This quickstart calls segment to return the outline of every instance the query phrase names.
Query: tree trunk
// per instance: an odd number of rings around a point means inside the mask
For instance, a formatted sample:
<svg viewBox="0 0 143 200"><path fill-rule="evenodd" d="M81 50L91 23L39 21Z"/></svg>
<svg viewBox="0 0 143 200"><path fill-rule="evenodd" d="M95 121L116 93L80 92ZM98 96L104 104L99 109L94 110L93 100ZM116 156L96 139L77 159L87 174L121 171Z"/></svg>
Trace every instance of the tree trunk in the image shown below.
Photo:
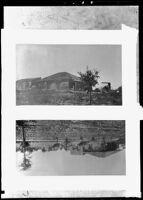
<svg viewBox="0 0 143 200"><path fill-rule="evenodd" d="M92 101L91 91L89 93L90 102L90 106Z"/></svg>
<svg viewBox="0 0 143 200"><path fill-rule="evenodd" d="M25 146L26 136L25 138L25 133L24 126L22 126L22 130L23 138L23 143Z"/></svg>

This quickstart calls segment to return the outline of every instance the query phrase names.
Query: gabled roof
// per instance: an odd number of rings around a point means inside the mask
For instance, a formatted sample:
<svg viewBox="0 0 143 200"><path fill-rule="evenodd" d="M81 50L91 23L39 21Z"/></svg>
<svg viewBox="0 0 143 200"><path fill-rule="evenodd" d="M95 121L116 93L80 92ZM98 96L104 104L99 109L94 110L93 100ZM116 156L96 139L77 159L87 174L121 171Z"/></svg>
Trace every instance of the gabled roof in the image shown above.
<svg viewBox="0 0 143 200"><path fill-rule="evenodd" d="M104 158L113 154L117 153L119 151L115 150L117 151L112 151L98 152L85 152L88 154L98 157Z"/></svg>
<svg viewBox="0 0 143 200"><path fill-rule="evenodd" d="M41 79L41 77L36 78L38 77L34 78L30 78L20 79L15 82L19 82L30 81L40 81Z"/></svg>
<svg viewBox="0 0 143 200"><path fill-rule="evenodd" d="M75 81L81 82L81 81L80 77L74 75L67 72L61 72L54 74L44 78L39 77L35 78L27 78L18 80L15 82L19 82L30 81L34 82L37 81L35 82L39 81L43 81L47 80L45 81L58 80L63 80L67 79Z"/></svg>
<svg viewBox="0 0 143 200"><path fill-rule="evenodd" d="M81 81L80 77L74 75L67 72L59 72L61 73L57 73L47 77L43 78L43 80L48 80L46 81L53 80L60 80L67 79L71 79L75 81Z"/></svg>

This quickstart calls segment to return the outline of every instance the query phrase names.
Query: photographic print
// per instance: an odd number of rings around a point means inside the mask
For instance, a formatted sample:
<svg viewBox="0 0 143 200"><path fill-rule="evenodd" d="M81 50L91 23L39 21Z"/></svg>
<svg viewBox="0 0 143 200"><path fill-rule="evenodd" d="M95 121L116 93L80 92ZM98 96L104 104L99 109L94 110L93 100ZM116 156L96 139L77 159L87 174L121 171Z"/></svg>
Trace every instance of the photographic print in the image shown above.
<svg viewBox="0 0 143 200"><path fill-rule="evenodd" d="M16 120L16 147L17 169L19 174L29 176L38 176L61 175L125 175L126 173L125 151L126 147L125 138L125 120Z"/></svg>
<svg viewBox="0 0 143 200"><path fill-rule="evenodd" d="M96 45L60 44L56 45L42 44L17 44L16 47L16 105L122 105L122 86L121 45Z"/></svg>
<svg viewBox="0 0 143 200"><path fill-rule="evenodd" d="M87 7L87 2L82 1L80 6L74 1L71 6L57 6L4 6L4 30L2 30L2 186L3 198L25 197L30 198L67 197L71 198L96 197L140 197L140 154L139 121L142 115L136 100L138 90L136 86L138 82L138 51L138 40L137 36L139 27L138 20L139 6L116 3L116 6L97 6L97 2L91 1ZM131 111L136 114L131 115Z"/></svg>
<svg viewBox="0 0 143 200"><path fill-rule="evenodd" d="M141 115L139 107L136 101L137 96L136 79L136 68L137 64L136 47L138 28L138 6L93 6L96 2L91 2L92 6L83 6L87 2L82 2L82 6L38 7L5 7L4 31L2 30L2 123L2 157L2 184L3 198L20 197L71 197L119 197L140 196L140 155L139 122ZM136 114L131 116L131 111Z"/></svg>

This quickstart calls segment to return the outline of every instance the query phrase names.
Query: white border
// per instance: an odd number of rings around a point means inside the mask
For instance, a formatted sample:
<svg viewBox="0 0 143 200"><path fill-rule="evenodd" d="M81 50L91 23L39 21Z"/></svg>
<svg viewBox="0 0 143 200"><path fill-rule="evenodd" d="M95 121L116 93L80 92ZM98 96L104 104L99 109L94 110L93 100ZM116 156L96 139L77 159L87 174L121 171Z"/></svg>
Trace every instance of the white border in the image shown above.
<svg viewBox="0 0 143 200"><path fill-rule="evenodd" d="M137 31L131 28L123 27L123 30L113 31L87 31L69 31L55 30L57 31L47 30L2 30L2 109L2 153L3 159L2 172L3 176L2 183L3 190L10 192L23 190L44 191L48 189L50 191L62 191L85 190L126 190L127 196L140 196L140 172L139 129L139 120L141 119L142 115L140 108L136 101L136 51ZM15 82L16 78L16 44L23 44L29 44L122 44L122 75L123 97L123 106L16 106ZM18 176L16 173L15 132L15 119L67 119L106 120L126 120L126 176L48 176L42 177L38 176L24 177Z"/></svg>

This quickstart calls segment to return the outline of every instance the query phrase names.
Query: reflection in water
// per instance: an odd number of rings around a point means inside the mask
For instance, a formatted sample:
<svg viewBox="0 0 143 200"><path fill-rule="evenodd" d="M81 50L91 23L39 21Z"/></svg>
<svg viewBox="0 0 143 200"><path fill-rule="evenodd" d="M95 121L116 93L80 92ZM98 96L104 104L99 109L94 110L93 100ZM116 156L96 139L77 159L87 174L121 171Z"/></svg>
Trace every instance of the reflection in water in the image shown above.
<svg viewBox="0 0 143 200"><path fill-rule="evenodd" d="M28 153L30 153L30 148L29 147L30 147L29 143L27 141L23 141L23 143L22 141L19 148L23 154L23 158L22 161L19 166L21 170L26 170L30 168L31 167L31 163L30 156L25 154L28 152L25 151L29 148L29 151Z"/></svg>
<svg viewBox="0 0 143 200"><path fill-rule="evenodd" d="M48 142L30 142L25 146L19 145L19 147L17 142L17 151L18 169L22 170L25 175L110 175L114 174L115 175L125 175L125 155L124 144L118 144L114 142L107 143L103 142L99 145L94 139L91 141L84 141L82 140L78 142L70 142L66 137L64 141Z"/></svg>
<svg viewBox="0 0 143 200"><path fill-rule="evenodd" d="M23 154L23 160L20 165L19 167L23 170L26 170L30 168L31 166L30 156L29 158L28 156L26 157L25 147L24 149Z"/></svg>

